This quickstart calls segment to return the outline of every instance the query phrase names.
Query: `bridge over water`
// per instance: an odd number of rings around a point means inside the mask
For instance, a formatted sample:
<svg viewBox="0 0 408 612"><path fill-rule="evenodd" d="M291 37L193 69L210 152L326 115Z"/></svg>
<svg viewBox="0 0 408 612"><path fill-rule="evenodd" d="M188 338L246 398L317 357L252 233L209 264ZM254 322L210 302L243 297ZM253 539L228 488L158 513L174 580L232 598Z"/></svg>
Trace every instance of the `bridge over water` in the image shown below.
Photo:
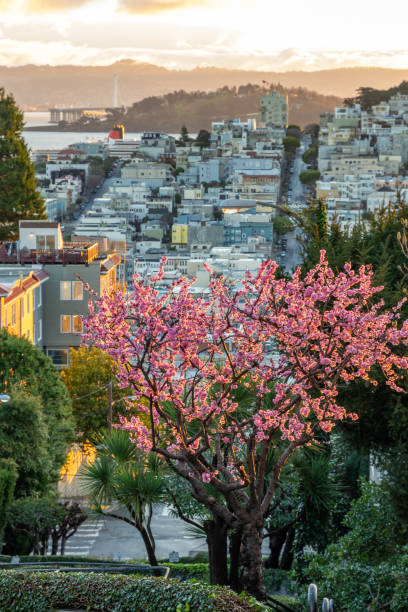
<svg viewBox="0 0 408 612"><path fill-rule="evenodd" d="M58 123L61 121L65 121L69 123L77 121L83 116L104 117L107 115L106 107L77 107L73 108L49 108L50 116L50 123Z"/></svg>

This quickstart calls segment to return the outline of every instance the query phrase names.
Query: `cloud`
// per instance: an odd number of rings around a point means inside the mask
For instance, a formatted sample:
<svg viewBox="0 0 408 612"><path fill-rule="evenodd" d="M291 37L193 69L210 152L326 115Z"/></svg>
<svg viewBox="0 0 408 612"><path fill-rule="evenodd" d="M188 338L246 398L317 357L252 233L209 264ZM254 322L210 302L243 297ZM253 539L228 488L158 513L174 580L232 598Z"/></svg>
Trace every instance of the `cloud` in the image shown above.
<svg viewBox="0 0 408 612"><path fill-rule="evenodd" d="M80 8L90 2L90 0L27 0L23 3L24 9L28 12L32 13L45 12L50 12L65 11Z"/></svg>
<svg viewBox="0 0 408 612"><path fill-rule="evenodd" d="M128 13L139 14L151 14L188 8L194 5L203 5L207 4L206 0L189 0L188 4L186 4L185 0L118 0L118 10Z"/></svg>

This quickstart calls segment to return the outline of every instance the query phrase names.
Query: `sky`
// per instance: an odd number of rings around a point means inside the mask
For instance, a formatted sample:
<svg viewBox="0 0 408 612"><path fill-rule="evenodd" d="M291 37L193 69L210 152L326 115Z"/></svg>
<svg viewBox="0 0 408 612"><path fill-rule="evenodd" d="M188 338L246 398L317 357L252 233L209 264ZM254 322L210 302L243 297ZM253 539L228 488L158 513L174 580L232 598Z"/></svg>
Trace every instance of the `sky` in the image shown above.
<svg viewBox="0 0 408 612"><path fill-rule="evenodd" d="M349 66L378 66L408 69L408 48L404 4L399 0L389 0L385 3L378 0L342 0L338 2L330 0L173 0L0 0L0 65L47 64L106 65L122 59L132 59L176 69L189 69L199 66L268 70L272 71L311 70Z"/></svg>

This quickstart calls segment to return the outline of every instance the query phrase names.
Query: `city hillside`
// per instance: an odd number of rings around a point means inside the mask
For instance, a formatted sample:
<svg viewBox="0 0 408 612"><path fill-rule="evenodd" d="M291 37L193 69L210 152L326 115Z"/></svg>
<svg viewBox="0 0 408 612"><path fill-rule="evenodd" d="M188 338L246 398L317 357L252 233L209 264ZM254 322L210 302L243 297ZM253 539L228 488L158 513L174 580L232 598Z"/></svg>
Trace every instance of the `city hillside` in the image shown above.
<svg viewBox="0 0 408 612"><path fill-rule="evenodd" d="M303 87L324 95L336 95L341 97L354 96L359 86L383 89L390 87L395 83L408 78L408 70L371 67L357 67L307 71L302 70L282 72L224 69L212 67L198 68L191 70L172 70L152 64L125 59L106 66L78 66L72 65L56 66L44 65L0 66L0 85L13 94L18 104L25 110L45 110L56 105L64 107L77 106L97 107L112 105L113 74L118 74L120 104L127 106L150 95L159 96L176 90L195 91L213 91L225 85L238 87L247 83L256 83L261 84L262 80L288 87Z"/></svg>
<svg viewBox="0 0 408 612"><path fill-rule="evenodd" d="M127 109L111 109L106 122L85 117L75 124L69 123L69 129L93 131L108 131L114 122L122 123L127 131L138 132L151 129L177 133L183 124L191 132L197 132L201 129L210 129L212 121L219 121L237 117L245 120L249 117L257 117L260 97L268 92L265 88L255 84L248 84L237 88L225 86L212 92L197 91L191 92L180 90L161 96L151 96L135 103ZM289 109L289 122L303 126L312 123L318 123L320 114L326 111L331 111L342 103L342 99L335 96L327 96L302 88L284 88L276 85L279 92L288 95ZM61 129L61 124L56 129Z"/></svg>

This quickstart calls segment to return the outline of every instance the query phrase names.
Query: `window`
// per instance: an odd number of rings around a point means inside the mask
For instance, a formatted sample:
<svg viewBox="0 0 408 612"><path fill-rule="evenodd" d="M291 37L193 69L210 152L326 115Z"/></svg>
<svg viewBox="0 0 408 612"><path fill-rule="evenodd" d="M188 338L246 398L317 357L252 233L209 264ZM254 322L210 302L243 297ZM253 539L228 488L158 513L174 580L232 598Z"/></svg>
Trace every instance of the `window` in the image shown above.
<svg viewBox="0 0 408 612"><path fill-rule="evenodd" d="M72 299L75 300L82 300L83 298L83 285L82 281L73 281L72 284Z"/></svg>
<svg viewBox="0 0 408 612"><path fill-rule="evenodd" d="M24 296L21 300L21 318L25 317L24 316Z"/></svg>
<svg viewBox="0 0 408 612"><path fill-rule="evenodd" d="M16 304L13 304L12 307L12 319L11 323L14 327L16 324Z"/></svg>
<svg viewBox="0 0 408 612"><path fill-rule="evenodd" d="M37 235L36 238L36 249L39 250L54 250L55 248L55 237L52 235Z"/></svg>
<svg viewBox="0 0 408 612"><path fill-rule="evenodd" d="M82 319L81 315L61 315L60 320L60 329L61 333L82 333L83 328L82 323Z"/></svg>
<svg viewBox="0 0 408 612"><path fill-rule="evenodd" d="M76 333L82 333L82 317L79 315L73 315L72 320L73 318L73 332Z"/></svg>
<svg viewBox="0 0 408 612"><path fill-rule="evenodd" d="M68 349L48 349L47 351L47 355L51 358L55 366L64 366L68 365Z"/></svg>
<svg viewBox="0 0 408 612"><path fill-rule="evenodd" d="M42 294L41 287L37 287L36 289L35 287L35 304L38 309L42 304Z"/></svg>
<svg viewBox="0 0 408 612"><path fill-rule="evenodd" d="M60 300L70 300L71 298L71 281L60 281Z"/></svg>
<svg viewBox="0 0 408 612"><path fill-rule="evenodd" d="M69 315L61 315L60 320L60 329L61 333L71 333L71 316Z"/></svg>
<svg viewBox="0 0 408 612"><path fill-rule="evenodd" d="M60 281L60 300L74 300L78 301L83 299L83 285L82 281Z"/></svg>
<svg viewBox="0 0 408 612"><path fill-rule="evenodd" d="M26 304L26 309L28 315L30 311L30 294L27 295Z"/></svg>

